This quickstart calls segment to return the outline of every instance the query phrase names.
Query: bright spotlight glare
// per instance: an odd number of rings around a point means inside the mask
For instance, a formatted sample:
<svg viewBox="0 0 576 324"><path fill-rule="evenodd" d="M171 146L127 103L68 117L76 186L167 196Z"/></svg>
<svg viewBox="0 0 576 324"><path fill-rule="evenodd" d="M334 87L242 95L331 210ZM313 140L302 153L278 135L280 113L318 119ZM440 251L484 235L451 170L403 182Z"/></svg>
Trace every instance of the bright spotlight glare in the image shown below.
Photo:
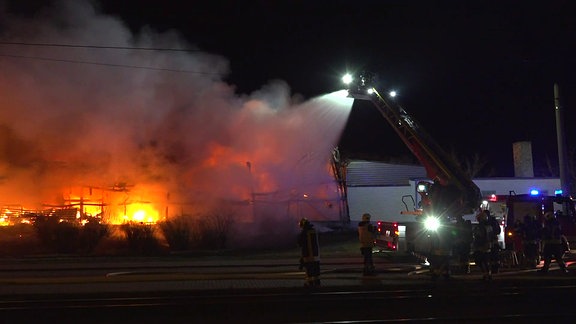
<svg viewBox="0 0 576 324"><path fill-rule="evenodd" d="M348 73L346 74L342 77L342 82L345 84L350 84L353 80L352 75Z"/></svg>
<svg viewBox="0 0 576 324"><path fill-rule="evenodd" d="M367 93L369 94L373 94L374 93L374 89L373 88L369 88L368 90L367 88Z"/></svg>
<svg viewBox="0 0 576 324"><path fill-rule="evenodd" d="M440 226L440 222L437 217L429 216L424 221L424 225L426 229L432 231L436 231Z"/></svg>
<svg viewBox="0 0 576 324"><path fill-rule="evenodd" d="M389 93L390 97L396 97L397 96L397 92L395 91L390 91Z"/></svg>

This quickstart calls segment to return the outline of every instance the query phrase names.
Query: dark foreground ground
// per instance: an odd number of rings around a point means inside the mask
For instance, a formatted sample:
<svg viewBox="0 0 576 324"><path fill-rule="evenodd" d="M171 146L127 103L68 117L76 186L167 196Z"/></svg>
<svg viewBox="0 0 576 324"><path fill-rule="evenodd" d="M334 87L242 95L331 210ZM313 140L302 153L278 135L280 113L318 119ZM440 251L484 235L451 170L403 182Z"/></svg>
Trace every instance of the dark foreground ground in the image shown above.
<svg viewBox="0 0 576 324"><path fill-rule="evenodd" d="M95 257L63 255L0 258L0 318L2 323L155 323L166 321L173 323L353 323L412 322L459 323L539 323L543 321L565 321L576 316L571 305L574 298L576 278L572 255L567 255L572 273L562 275L555 265L547 276L538 275L535 269L505 268L490 281L484 281L474 265L471 274L455 274L449 279L431 280L426 264L416 256L400 252L374 253L378 275L367 277L362 275L362 261L355 233L341 233L330 236L321 235L321 287L311 290L303 287L304 273L298 269L299 248L201 251L146 257L139 256ZM488 308L479 308L479 302ZM555 307L543 307L548 303Z"/></svg>

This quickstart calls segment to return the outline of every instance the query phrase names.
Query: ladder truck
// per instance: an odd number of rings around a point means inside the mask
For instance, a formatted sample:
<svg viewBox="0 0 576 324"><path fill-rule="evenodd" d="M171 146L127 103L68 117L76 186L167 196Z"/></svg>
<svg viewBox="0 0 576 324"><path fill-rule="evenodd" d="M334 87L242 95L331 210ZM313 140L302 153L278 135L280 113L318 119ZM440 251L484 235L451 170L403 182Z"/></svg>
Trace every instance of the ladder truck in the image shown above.
<svg viewBox="0 0 576 324"><path fill-rule="evenodd" d="M412 227L406 227L406 239L409 251L424 257L429 253L432 236L440 237L446 245L450 245L452 238L448 235L434 233L448 233L450 230L442 230L450 227L458 217L479 212L482 199L480 190L472 180L461 168L420 125L414 118L391 97L381 95L375 87L373 75L360 75L356 78L348 74L341 79L348 87L348 96L354 99L370 101L381 114L407 147L425 168L429 181L420 181L417 185L417 191L421 198L422 206L415 212L417 221Z"/></svg>

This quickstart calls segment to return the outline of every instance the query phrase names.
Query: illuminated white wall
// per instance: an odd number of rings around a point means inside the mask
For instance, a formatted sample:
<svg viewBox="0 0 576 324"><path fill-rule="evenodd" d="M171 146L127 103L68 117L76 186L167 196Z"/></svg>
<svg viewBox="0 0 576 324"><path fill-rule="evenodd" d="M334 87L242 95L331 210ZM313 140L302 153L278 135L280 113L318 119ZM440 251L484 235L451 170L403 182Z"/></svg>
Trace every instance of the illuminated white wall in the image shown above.
<svg viewBox="0 0 576 324"><path fill-rule="evenodd" d="M402 215L400 211L407 211L406 206L402 203L403 197L408 206L408 210L413 210L415 206L410 199L404 196L412 196L417 206L420 197L416 194L415 184L418 180L410 180L407 186L378 186L348 187L348 200L350 215L350 219L353 225L361 220L361 215L366 212L372 214L372 220L393 221L402 223L416 221L413 215ZM494 193L498 195L508 195L511 190L518 194L523 194L528 193L532 189L538 189L544 194L553 195L556 189L560 188L560 178L484 178L473 180L483 193Z"/></svg>

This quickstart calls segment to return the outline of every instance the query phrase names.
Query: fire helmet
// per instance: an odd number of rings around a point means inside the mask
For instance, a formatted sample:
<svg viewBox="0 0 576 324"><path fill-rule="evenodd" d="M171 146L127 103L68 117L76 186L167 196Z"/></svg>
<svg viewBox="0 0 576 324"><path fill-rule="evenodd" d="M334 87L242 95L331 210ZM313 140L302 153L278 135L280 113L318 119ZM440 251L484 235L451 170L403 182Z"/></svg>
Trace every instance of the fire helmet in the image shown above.
<svg viewBox="0 0 576 324"><path fill-rule="evenodd" d="M362 216L362 221L370 221L371 217L372 216L368 213L364 213Z"/></svg>
<svg viewBox="0 0 576 324"><path fill-rule="evenodd" d="M299 226L300 228L304 228L308 223L309 225L309 223L308 219L304 218L302 218L299 222Z"/></svg>
<svg viewBox="0 0 576 324"><path fill-rule="evenodd" d="M549 211L545 213L544 216L546 220L550 220L555 218L554 212L550 211Z"/></svg>

